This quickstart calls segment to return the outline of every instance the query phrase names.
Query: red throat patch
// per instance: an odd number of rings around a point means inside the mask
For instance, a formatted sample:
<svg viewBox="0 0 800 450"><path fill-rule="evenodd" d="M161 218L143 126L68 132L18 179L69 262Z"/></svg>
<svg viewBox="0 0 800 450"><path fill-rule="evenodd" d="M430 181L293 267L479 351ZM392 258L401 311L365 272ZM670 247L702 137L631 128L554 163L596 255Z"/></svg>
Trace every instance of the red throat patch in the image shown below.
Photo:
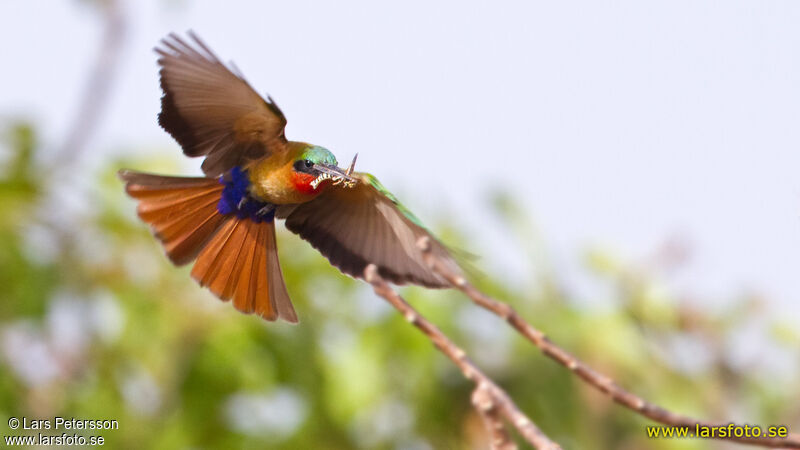
<svg viewBox="0 0 800 450"><path fill-rule="evenodd" d="M319 193L331 180L325 180L319 184L315 188L310 185L316 177L312 175L295 171L292 174L291 179L295 189L307 195L311 195Z"/></svg>

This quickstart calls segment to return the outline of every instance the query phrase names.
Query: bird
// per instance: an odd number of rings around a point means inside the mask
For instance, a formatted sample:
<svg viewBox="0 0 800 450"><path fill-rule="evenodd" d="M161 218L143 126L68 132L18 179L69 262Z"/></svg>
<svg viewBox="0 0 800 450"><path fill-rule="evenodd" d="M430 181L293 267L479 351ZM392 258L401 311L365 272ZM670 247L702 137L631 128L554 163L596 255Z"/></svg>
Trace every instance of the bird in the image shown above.
<svg viewBox="0 0 800 450"><path fill-rule="evenodd" d="M427 237L429 254L455 273L462 273L453 251L432 235L422 222L371 174L354 171L357 154L347 169L340 168L334 153L321 146L287 139L284 132L288 120L272 98L259 95L232 62L225 65L196 34L189 30L187 40L171 32L156 45L162 94L158 124L177 141L187 157L202 157L202 177L165 176L124 169L118 171L127 194L137 201L137 216L150 227L171 262L179 267L193 262L191 277L222 300L231 302L238 311L256 314L269 321L299 322L285 284L277 252L275 220L284 220L285 227L315 248L345 275L363 279L365 267L374 263L380 276L396 285L413 284L431 288L445 288L451 286L443 276L429 268L417 243Z"/></svg>

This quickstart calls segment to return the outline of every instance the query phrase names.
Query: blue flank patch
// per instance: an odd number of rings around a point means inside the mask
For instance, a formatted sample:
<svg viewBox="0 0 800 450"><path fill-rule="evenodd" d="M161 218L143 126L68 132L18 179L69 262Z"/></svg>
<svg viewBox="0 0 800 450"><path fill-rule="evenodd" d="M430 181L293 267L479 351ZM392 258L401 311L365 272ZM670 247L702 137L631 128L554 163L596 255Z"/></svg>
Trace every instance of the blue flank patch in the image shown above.
<svg viewBox="0 0 800 450"><path fill-rule="evenodd" d="M271 222L274 218L274 208L268 212L261 214L258 212L271 205L267 203L258 200L249 195L249 190L250 182L246 171L237 166L232 169L228 175L220 177L219 182L225 186L217 206L218 212L223 215L234 214L240 219L248 218L257 223L264 221Z"/></svg>

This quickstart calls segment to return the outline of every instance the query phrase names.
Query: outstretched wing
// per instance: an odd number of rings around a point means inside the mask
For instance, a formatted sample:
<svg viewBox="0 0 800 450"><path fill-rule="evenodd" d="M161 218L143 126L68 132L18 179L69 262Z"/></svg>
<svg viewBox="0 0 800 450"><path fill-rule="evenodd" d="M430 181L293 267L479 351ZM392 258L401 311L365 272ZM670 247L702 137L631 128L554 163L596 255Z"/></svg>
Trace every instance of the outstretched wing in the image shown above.
<svg viewBox="0 0 800 450"><path fill-rule="evenodd" d="M444 246L430 234L420 221L371 175L363 173L352 174L360 180L354 188L332 186L312 201L291 207L290 212L278 213L286 216L286 227L307 241L343 272L362 279L364 270L369 263L377 265L380 276L397 284L413 283L429 287L448 287L450 283L429 269L417 244L420 237L429 236L433 255L451 266L457 273L461 272L458 265Z"/></svg>
<svg viewBox="0 0 800 450"><path fill-rule="evenodd" d="M236 166L240 166L287 148L284 133L286 118L271 98L264 100L244 79L241 74L230 71L194 33L188 32L193 43L188 43L173 33L165 38L155 50L159 54L160 82L163 92L158 123L178 141L186 155L191 157L206 156L201 167L207 176L216 177Z"/></svg>

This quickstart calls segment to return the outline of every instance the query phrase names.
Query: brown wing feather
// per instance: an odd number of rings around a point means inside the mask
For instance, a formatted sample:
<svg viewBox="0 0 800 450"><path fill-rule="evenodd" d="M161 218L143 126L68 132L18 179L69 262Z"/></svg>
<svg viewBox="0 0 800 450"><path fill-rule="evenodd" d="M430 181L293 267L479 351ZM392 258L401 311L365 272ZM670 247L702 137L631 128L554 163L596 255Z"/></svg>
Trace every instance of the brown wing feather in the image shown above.
<svg viewBox="0 0 800 450"><path fill-rule="evenodd" d="M190 32L193 43L188 43L174 34L170 34L155 51L159 54L160 81L163 92L161 112L159 116L159 124L175 138L188 156L207 156L201 167L207 176L216 177L236 166L240 166L285 149L286 140L284 134L286 122L285 116L269 97L267 102L254 90L240 74L231 72L197 36Z"/></svg>
<svg viewBox="0 0 800 450"><path fill-rule="evenodd" d="M307 241L343 272L358 278L363 277L363 271L369 263L377 264L381 276L397 284L413 283L429 287L449 287L449 282L427 268L421 252L417 247L417 241L424 236L430 237L434 256L447 263L459 274L460 269L444 246L424 228L412 222L399 210L393 201L374 188L367 180L362 180L354 188L332 187L310 202L280 210L278 215L286 218L286 227Z"/></svg>

